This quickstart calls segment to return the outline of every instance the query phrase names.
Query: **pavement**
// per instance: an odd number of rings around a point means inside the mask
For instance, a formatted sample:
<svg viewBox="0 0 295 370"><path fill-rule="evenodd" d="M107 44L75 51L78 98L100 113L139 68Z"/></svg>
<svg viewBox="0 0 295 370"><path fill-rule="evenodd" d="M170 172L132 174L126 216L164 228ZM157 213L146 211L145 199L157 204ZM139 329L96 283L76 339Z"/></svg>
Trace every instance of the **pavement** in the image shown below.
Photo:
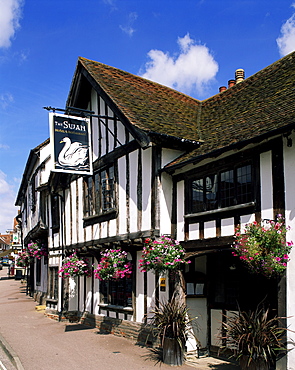
<svg viewBox="0 0 295 370"><path fill-rule="evenodd" d="M9 357L14 368L20 370L82 370L98 370L103 369L107 370L154 369L160 368L164 370L170 369L172 367L161 362L158 349L143 347L128 339L112 335L100 334L97 328L86 326L79 323L71 323L59 322L48 318L32 298L26 295L26 285L20 281L7 277L7 267L0 271L0 345ZM236 370L240 368L229 361L224 361L211 357L192 358L181 367L182 370L191 370L195 368L202 370L208 369L215 370Z"/></svg>

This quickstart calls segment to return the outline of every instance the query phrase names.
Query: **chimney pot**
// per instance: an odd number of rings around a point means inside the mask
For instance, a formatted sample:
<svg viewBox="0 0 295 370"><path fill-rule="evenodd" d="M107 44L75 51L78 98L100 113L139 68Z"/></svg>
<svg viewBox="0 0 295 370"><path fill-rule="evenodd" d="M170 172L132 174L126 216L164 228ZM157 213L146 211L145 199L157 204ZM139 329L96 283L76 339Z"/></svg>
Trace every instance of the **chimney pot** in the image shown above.
<svg viewBox="0 0 295 370"><path fill-rule="evenodd" d="M222 86L219 88L219 92L223 92L223 91L227 90L226 86Z"/></svg>
<svg viewBox="0 0 295 370"><path fill-rule="evenodd" d="M242 82L245 78L245 74L244 69L237 69L235 72L235 77L236 83L238 83Z"/></svg>
<svg viewBox="0 0 295 370"><path fill-rule="evenodd" d="M235 85L236 81L234 80L229 80L228 83L228 88L229 88Z"/></svg>

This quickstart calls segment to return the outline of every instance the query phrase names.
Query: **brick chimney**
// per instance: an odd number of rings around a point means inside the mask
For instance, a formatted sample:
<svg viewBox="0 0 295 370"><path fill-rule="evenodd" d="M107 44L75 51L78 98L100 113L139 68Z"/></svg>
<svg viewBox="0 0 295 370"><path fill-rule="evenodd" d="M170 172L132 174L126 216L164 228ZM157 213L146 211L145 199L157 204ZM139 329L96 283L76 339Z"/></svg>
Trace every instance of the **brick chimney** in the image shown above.
<svg viewBox="0 0 295 370"><path fill-rule="evenodd" d="M237 84L241 82L245 79L245 74L244 69L237 69L235 72L235 78L236 84Z"/></svg>
<svg viewBox="0 0 295 370"><path fill-rule="evenodd" d="M228 88L229 88L235 85L236 83L236 81L232 79L228 81Z"/></svg>
<svg viewBox="0 0 295 370"><path fill-rule="evenodd" d="M223 91L227 90L226 86L222 86L219 88L219 92L223 92Z"/></svg>

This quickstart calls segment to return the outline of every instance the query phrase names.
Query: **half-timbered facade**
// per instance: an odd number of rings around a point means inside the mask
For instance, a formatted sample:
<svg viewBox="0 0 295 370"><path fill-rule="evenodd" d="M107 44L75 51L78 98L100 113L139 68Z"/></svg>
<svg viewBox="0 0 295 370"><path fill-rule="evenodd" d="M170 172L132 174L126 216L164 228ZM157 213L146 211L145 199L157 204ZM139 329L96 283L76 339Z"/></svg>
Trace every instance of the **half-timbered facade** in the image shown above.
<svg viewBox="0 0 295 370"><path fill-rule="evenodd" d="M294 205L294 135L295 109L294 96L295 54L293 53L245 80L238 76L234 86L202 102L163 86L108 66L83 58L79 58L66 106L66 113L90 112L92 141L93 175L81 176L53 172L42 182L35 186L41 202L45 193L46 234L49 252L48 263L47 314L63 316L65 312L75 312L110 328L111 331L138 330L156 299L167 297L172 293L168 283L164 290L158 287L158 277L151 273L140 273L138 265L145 239L167 234L181 241L192 263L184 270L187 292L187 302L193 315L198 316L199 328L196 333L202 347L214 348L220 345L216 335L225 312L238 309L253 309L263 299L275 312L292 317L295 290L293 276L294 264L292 253L286 276L280 282L251 275L240 261L230 253L235 228L256 220L274 219L277 214L283 214L291 228L287 236L288 240L295 240ZM118 282L101 282L93 278L76 278L67 282L58 277L58 269L64 256L76 250L79 255L88 257L95 269L102 249L119 247L126 251L133 266L133 275ZM25 240L29 240L34 226L28 223L33 214L26 213L30 178L25 176L17 199L22 208ZM290 352L288 369L292 369L292 352ZM291 318L287 324L294 325Z"/></svg>

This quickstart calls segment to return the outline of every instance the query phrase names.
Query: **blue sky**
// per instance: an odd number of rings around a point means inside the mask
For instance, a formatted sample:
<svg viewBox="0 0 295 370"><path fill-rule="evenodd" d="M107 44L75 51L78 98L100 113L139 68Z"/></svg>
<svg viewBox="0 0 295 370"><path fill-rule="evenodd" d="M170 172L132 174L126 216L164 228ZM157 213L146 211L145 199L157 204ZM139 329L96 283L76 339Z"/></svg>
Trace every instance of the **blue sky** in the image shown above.
<svg viewBox="0 0 295 370"><path fill-rule="evenodd" d="M201 100L216 94L220 86L227 85L228 80L234 78L235 69L243 68L247 78L295 49L295 2L285 0L272 1L256 0L132 0L0 0L0 205L0 233L11 229L17 210L14 206L15 199L30 150L48 138L48 112L41 108L45 106L64 107L76 65L78 56L95 60L170 86Z"/></svg>

